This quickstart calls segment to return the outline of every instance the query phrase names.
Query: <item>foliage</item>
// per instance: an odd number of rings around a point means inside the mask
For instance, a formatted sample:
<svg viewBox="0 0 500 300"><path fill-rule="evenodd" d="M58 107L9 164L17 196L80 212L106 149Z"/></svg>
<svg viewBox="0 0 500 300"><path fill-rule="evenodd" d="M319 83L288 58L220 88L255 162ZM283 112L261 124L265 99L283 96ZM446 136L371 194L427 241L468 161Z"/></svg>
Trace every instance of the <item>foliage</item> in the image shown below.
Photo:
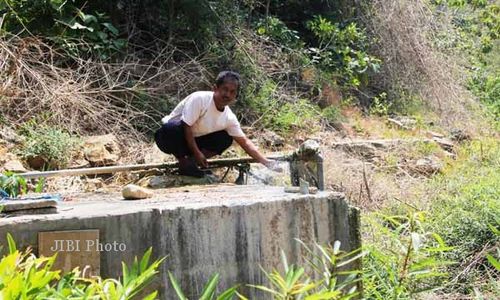
<svg viewBox="0 0 500 300"><path fill-rule="evenodd" d="M329 72L334 73L349 86L358 87L363 83L367 83L369 71L377 72L380 66L381 61L367 53L368 39L362 29L355 23L349 23L344 26L333 22L321 16L316 16L314 19L307 22L307 27L313 34L317 40L317 46L311 47L307 50L311 57L312 62L322 69Z"/></svg>
<svg viewBox="0 0 500 300"><path fill-rule="evenodd" d="M46 163L46 167L61 167L66 165L70 159L73 151L80 143L80 139L61 129L44 124L39 124L34 120L24 123L19 132L26 137L26 141L23 147L20 151L21 155L25 158L35 157L40 156Z"/></svg>
<svg viewBox="0 0 500 300"><path fill-rule="evenodd" d="M459 282L454 282L452 286L455 290L461 289L464 293L472 292L472 284L483 276L486 270L493 270L484 255L479 259L475 259L477 254L490 247L500 244L500 236L493 232L500 230L500 210L498 182L500 181L500 149L497 140L484 140L479 142L474 142L460 149L457 163L452 167L448 169L445 175L436 178L433 189L438 192L432 203L432 216L429 227L439 233L447 243L455 248L446 255L450 259L461 262L461 267L449 269ZM466 266L468 270L466 273L461 273Z"/></svg>
<svg viewBox="0 0 500 300"><path fill-rule="evenodd" d="M218 295L216 295L216 291L217 285L219 278L219 274L214 274L208 281L205 285L198 300L228 300L232 299L237 293L237 286L232 287L222 292ZM172 286L176 293L177 297L181 300L188 300L181 288L179 284L171 272L169 272L169 278Z"/></svg>
<svg viewBox="0 0 500 300"><path fill-rule="evenodd" d="M7 193L11 197L16 197L19 195L26 193L27 185L26 181L23 177L19 176L12 172L7 171L0 175L0 189Z"/></svg>
<svg viewBox="0 0 500 300"><path fill-rule="evenodd" d="M257 24L256 33L263 36L270 38L281 45L287 47L294 48L298 48L302 47L303 42L301 42L298 31L289 29L285 23L276 17L270 16L266 18L259 20Z"/></svg>
<svg viewBox="0 0 500 300"><path fill-rule="evenodd" d="M410 212L406 215L394 216L374 215L366 219L372 228L372 232L376 235L374 243L367 246L369 255L365 256L364 265L365 270L364 277L365 298L370 299L413 299L419 293L437 288L442 282L438 279L447 275L441 270L452 262L440 259L440 255L451 250L438 234L427 231L425 227L426 220L424 212Z"/></svg>
<svg viewBox="0 0 500 300"><path fill-rule="evenodd" d="M119 30L111 24L107 15L89 7L88 3L77 0L5 0L0 5L0 10L5 9L6 13L4 17L3 26L0 30L0 35L2 29L11 34L24 34L41 35L50 39L74 56L88 56L94 53L102 59L106 59L116 52L121 51L126 45L126 40L119 37ZM93 12L84 12L88 10Z"/></svg>
<svg viewBox="0 0 500 300"><path fill-rule="evenodd" d="M158 272L157 270L163 259L157 260L151 263L149 261L152 249L148 249L139 262L136 257L130 269L123 263L123 276L121 280L111 279L103 279L99 277L83 278L80 271L76 268L66 274L62 275L60 270L51 270L57 255L50 257L37 257L28 250L21 252L17 249L11 234L7 234L9 252L0 259L0 298L7 299L132 299L147 286ZM158 292L154 291L143 298L150 300L156 298Z"/></svg>
<svg viewBox="0 0 500 300"><path fill-rule="evenodd" d="M337 240L333 246L322 246L315 243L312 249L302 241L296 240L303 246L306 251L306 257L304 257L312 271L305 274L305 268L293 265L289 265L286 257L283 251L281 253L284 270L284 275L274 269L270 274L263 270L271 286L257 285L249 285L268 294L272 295L272 299L280 300L299 299L333 299L350 299L359 295L359 291L357 289L360 278L360 270L357 269L358 263L361 258L365 253L358 249L348 253L340 250L341 243ZM349 270L343 269L349 265Z"/></svg>

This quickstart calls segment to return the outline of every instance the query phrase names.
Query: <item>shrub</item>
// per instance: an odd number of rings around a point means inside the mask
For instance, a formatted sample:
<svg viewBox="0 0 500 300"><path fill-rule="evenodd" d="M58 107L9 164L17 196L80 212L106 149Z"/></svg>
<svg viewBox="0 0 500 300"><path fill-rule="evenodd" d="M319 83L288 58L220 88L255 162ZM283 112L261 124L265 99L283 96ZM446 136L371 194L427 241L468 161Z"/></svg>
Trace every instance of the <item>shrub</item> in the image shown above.
<svg viewBox="0 0 500 300"><path fill-rule="evenodd" d="M28 159L36 157L40 157L45 163L45 168L53 168L64 167L70 159L73 151L80 142L79 138L71 135L67 132L61 129L44 124L38 124L32 120L23 125L20 130L20 133L26 137L26 141L19 153L25 158Z"/></svg>
<svg viewBox="0 0 500 300"><path fill-rule="evenodd" d="M462 292L467 293L472 292L472 285L477 286L476 281L484 276L486 270L494 270L488 263L485 256L476 257L483 251L491 247L498 247L500 240L500 236L496 235L491 229L500 230L500 201L500 191L497 186L500 181L500 149L497 140L485 140L478 142L474 142L460 149L458 156L458 161L455 166L447 170L447 174L436 178L433 189L438 192L433 200L431 221L429 227L439 233L448 244L455 248L446 255L451 259L462 263L460 267L449 269L457 280L451 287L455 289L461 288ZM467 267L467 272L462 271Z"/></svg>
<svg viewBox="0 0 500 300"><path fill-rule="evenodd" d="M26 193L27 188L27 184L25 179L24 178L19 176L12 172L5 172L4 174L0 174L0 189L7 193L9 197L16 197L19 195Z"/></svg>
<svg viewBox="0 0 500 300"><path fill-rule="evenodd" d="M17 249L11 234L7 234L9 252L0 259L0 298L5 299L122 299L132 299L150 283L158 272L157 270L163 259L156 260L150 264L151 247L139 261L135 258L131 268L124 264L122 269L123 275L120 280L110 279L103 279L99 277L83 278L77 268L63 275L60 270L52 270L56 255L49 257L37 257L28 250L21 252ZM143 298L149 300L156 299L158 291L154 291Z"/></svg>

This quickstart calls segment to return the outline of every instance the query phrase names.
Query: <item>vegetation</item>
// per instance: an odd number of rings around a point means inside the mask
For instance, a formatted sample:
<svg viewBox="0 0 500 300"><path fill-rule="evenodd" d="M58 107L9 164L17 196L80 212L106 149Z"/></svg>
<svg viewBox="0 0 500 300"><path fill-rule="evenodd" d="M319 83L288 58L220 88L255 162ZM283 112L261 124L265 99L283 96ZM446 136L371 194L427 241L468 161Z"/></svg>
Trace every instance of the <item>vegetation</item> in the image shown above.
<svg viewBox="0 0 500 300"><path fill-rule="evenodd" d="M490 298L500 297L498 277L500 214L498 185L500 171L498 133L500 126L500 5L494 0L462 0L396 1L392 0L348 1L245 0L241 1L142 0L131 3L120 1L5 0L0 3L0 125L12 126L27 139L16 151L25 159L41 156L49 168L64 167L81 135L114 132L125 140L149 141L161 118L182 98L195 89L210 89L215 74L222 69L235 69L242 74L244 84L234 108L243 124L259 129L268 128L290 137L333 128L345 129L339 135L367 135L375 130L385 130L381 122L366 126L363 119L382 120L394 115L409 116L416 120L416 130L386 130L380 136L415 137L429 136L430 131L446 133L458 127L472 135L472 140L457 145L452 153L444 153L437 143L422 142L402 153L387 153L384 163L370 162L386 176L403 176L409 181L398 186L397 202L372 200L364 207L365 243L363 282L367 299L409 299L429 293L440 296ZM283 274L274 270L267 274L271 284L257 288L278 300L302 296L307 299L349 298L351 294L334 277L340 258L345 259L337 250L317 247L313 269L325 267L318 281L305 271L309 266L286 266ZM444 160L443 173L427 177L413 174L404 164L426 156L438 156ZM13 198L23 192L27 184L13 174L7 173L0 178L0 187ZM214 275L206 284L205 298L229 299L237 293L235 288L216 295L218 276ZM363 180L349 180L355 187L347 191L348 197L360 196L370 180L363 167ZM78 289L99 291L103 282L88 282ZM170 279L179 298L186 298L172 275ZM379 193L389 194L389 185L381 184ZM26 260L32 256L16 254ZM50 259L40 261L47 265Z"/></svg>
<svg viewBox="0 0 500 300"><path fill-rule="evenodd" d="M157 270L163 259L157 260L151 263L149 262L152 251L151 247L139 261L136 257L131 267L123 264L123 275L120 280L112 279L103 279L99 277L85 278L80 270L76 268L70 272L63 274L58 270L51 269L57 256L47 257L37 257L28 250L19 252L12 237L9 233L7 237L8 245L8 253L1 258L0 265L0 294L3 299L132 299L147 286L158 272ZM157 290L147 295L142 299L157 299Z"/></svg>

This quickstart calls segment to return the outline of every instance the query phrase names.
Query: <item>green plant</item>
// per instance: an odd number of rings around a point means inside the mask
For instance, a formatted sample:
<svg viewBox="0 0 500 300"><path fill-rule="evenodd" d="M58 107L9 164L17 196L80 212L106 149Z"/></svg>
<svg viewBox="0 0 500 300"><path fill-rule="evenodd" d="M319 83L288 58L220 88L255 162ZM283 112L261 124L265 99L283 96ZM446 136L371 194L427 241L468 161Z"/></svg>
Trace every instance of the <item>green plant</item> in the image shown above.
<svg viewBox="0 0 500 300"><path fill-rule="evenodd" d="M466 293L472 293L473 288L480 288L478 282L488 270L492 271L493 267L482 254L477 258L483 250L500 243L500 236L494 233L500 229L500 221L498 217L500 213L500 190L498 189L500 160L500 149L496 140L481 140L464 145L458 149L456 162L446 170L445 174L436 177L432 183L431 187L435 192L431 208L432 213L428 227L439 234L454 249L446 254L447 258L461 263L460 267L452 267L448 270L453 276L454 280L448 288ZM463 271L467 266L467 272Z"/></svg>
<svg viewBox="0 0 500 300"><path fill-rule="evenodd" d="M81 273L77 268L61 277L61 271L51 269L57 256L38 258L28 250L24 252L18 251L11 235L7 234L9 253L0 259L0 298L5 299L103 299L132 299L149 284L157 273L157 269L164 259L156 260L150 264L149 261L152 249L148 249L139 262L136 257L130 269L123 263L123 276L121 280L111 279L103 279L99 277L87 278L82 278ZM158 291L154 291L143 298L149 300L156 299Z"/></svg>
<svg viewBox="0 0 500 300"><path fill-rule="evenodd" d="M390 111L392 104L392 103L388 101L387 97L387 93L383 92L377 96L373 97L373 100L370 107L370 112L371 114L375 114L381 116L387 116Z"/></svg>
<svg viewBox="0 0 500 300"><path fill-rule="evenodd" d="M321 112L322 117L329 123L327 124L333 124L342 120L343 118L339 108L335 106L331 105L323 109Z"/></svg>
<svg viewBox="0 0 500 300"><path fill-rule="evenodd" d="M0 34L4 31L14 34L21 34L28 33L45 36L60 46L70 54L79 56L96 54L102 59L107 59L113 54L122 50L126 45L126 40L119 37L119 30L111 24L106 14L98 12L91 4L74 0L5 0L0 3L0 10L6 10L3 20L3 26L0 30ZM84 8L92 12L84 12Z"/></svg>
<svg viewBox="0 0 500 300"><path fill-rule="evenodd" d="M342 26L338 23L333 23L328 19L319 15L307 22L307 27L313 34L316 39L316 45L310 47L307 51L311 58L312 63L316 64L320 68L324 70L338 75L343 82L348 86L357 87L369 80L367 75L369 71L378 72L380 67L381 61L375 57L367 53L368 45L368 39L362 29L354 22Z"/></svg>
<svg viewBox="0 0 500 300"><path fill-rule="evenodd" d="M80 139L61 129L44 124L39 124L33 120L23 124L20 130L21 135L25 136L26 140L20 153L23 157L27 159L39 157L43 160L46 168L55 168L65 166L71 158L72 152L80 143Z"/></svg>
<svg viewBox="0 0 500 300"><path fill-rule="evenodd" d="M289 29L284 22L279 19L275 17L269 16L269 17L262 19L257 22L256 30L257 34L268 37L279 43L284 46L292 48L298 48L302 47L302 43L299 36L297 31Z"/></svg>
<svg viewBox="0 0 500 300"><path fill-rule="evenodd" d="M281 253L282 263L284 267L284 275L274 269L270 274L263 270L270 283L270 286L258 285L249 285L255 288L271 295L272 299L281 300L304 299L329 299L333 300L338 299L350 299L359 295L357 288L357 283L360 279L359 276L361 271L351 266L364 255L360 249L347 253L340 250L340 242L336 241L333 247L325 247L314 243L315 248L311 248L301 241L297 240L303 246L307 253L305 259L313 271L307 275L303 267L293 265L289 265L286 257L283 251ZM343 270L342 268L350 264L352 270Z"/></svg>
<svg viewBox="0 0 500 300"><path fill-rule="evenodd" d="M12 172L5 172L2 174L0 174L0 189L4 191L11 197L16 197L19 195L26 193L27 188L27 184L25 179L23 177L19 176Z"/></svg>
<svg viewBox="0 0 500 300"><path fill-rule="evenodd" d="M233 299L234 296L237 295L237 286L232 287L222 292L218 295L216 295L216 291L217 285L219 278L219 274L214 274L205 285L199 298L199 300L228 300ZM174 290L175 290L176 294L180 300L188 300L179 284L171 272L168 272L170 281Z"/></svg>
<svg viewBox="0 0 500 300"><path fill-rule="evenodd" d="M438 234L427 231L425 227L425 218L423 212L411 212L407 215L397 216L374 215L366 219L376 236L374 241L366 247L369 254L365 256L364 265L365 270L363 282L365 297L369 299L413 299L418 294L438 287L440 283L439 278L444 278L447 274L442 270L452 262L439 258L444 253L451 250Z"/></svg>

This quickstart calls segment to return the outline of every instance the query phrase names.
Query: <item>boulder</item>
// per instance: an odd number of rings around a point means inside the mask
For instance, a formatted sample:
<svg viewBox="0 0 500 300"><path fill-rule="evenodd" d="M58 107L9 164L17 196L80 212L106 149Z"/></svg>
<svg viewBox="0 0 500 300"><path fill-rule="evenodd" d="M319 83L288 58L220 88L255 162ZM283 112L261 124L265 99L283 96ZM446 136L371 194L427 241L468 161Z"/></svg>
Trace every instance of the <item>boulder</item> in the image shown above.
<svg viewBox="0 0 500 300"><path fill-rule="evenodd" d="M15 160L10 160L6 162L3 166L4 171L8 171L16 173L22 173L27 171L24 167L20 160L14 159Z"/></svg>
<svg viewBox="0 0 500 300"><path fill-rule="evenodd" d="M17 133L12 128L8 127L4 127L0 128L0 140L4 140L5 141L8 143L19 144L23 142L24 141L24 137L17 135Z"/></svg>
<svg viewBox="0 0 500 300"><path fill-rule="evenodd" d="M153 192L147 189L133 184L130 184L125 186L122 190L122 195L125 200L136 200L141 199L150 198L153 196Z"/></svg>
<svg viewBox="0 0 500 300"><path fill-rule="evenodd" d="M429 157L422 158L417 160L414 165L413 168L415 171L423 175L432 175L438 173L442 171L443 165L440 159L434 156L427 156Z"/></svg>
<svg viewBox="0 0 500 300"><path fill-rule="evenodd" d="M465 131L460 129L453 129L452 131L451 129L450 136L451 140L458 142L466 141L471 140L471 136Z"/></svg>
<svg viewBox="0 0 500 300"><path fill-rule="evenodd" d="M120 157L120 148L117 141L116 137L112 134L106 134L108 135L95 136L87 137L84 144L84 156L87 161L93 166L101 166L116 165Z"/></svg>
<svg viewBox="0 0 500 300"><path fill-rule="evenodd" d="M265 129L261 132L260 137L266 146L269 147L273 148L280 147L284 146L284 142L285 142L284 138L279 135L276 133L270 130Z"/></svg>

